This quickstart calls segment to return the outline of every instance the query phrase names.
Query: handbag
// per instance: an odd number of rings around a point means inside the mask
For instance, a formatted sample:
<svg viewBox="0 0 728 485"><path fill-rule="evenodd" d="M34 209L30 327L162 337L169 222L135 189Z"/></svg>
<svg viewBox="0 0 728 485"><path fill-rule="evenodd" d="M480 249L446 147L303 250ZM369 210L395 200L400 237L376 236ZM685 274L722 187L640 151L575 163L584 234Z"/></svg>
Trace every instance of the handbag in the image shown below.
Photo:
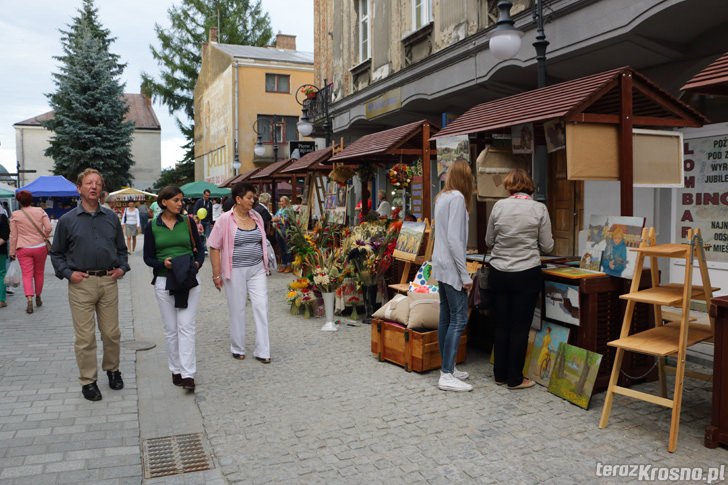
<svg viewBox="0 0 728 485"><path fill-rule="evenodd" d="M30 216L21 208L21 212L25 215L34 227L39 234L40 234L44 241L47 251L50 251L51 247L51 243L49 239L45 236L41 230L36 224Z"/></svg>
<svg viewBox="0 0 728 485"><path fill-rule="evenodd" d="M268 262L268 268L269 272L277 269L277 264L276 255L274 251L271 243L269 239L265 238L267 248Z"/></svg>
<svg viewBox="0 0 728 485"><path fill-rule="evenodd" d="M188 231L193 251L194 254L197 254L198 251L192 232L190 220L191 219L189 216L185 216L186 222L188 227Z"/></svg>

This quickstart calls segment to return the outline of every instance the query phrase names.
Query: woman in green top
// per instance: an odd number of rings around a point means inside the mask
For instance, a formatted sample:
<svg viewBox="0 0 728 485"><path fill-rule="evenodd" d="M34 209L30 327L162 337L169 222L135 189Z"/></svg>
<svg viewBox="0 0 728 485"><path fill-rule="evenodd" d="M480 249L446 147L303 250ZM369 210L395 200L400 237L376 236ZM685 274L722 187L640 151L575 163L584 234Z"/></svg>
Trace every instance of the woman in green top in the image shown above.
<svg viewBox="0 0 728 485"><path fill-rule="evenodd" d="M200 237L195 224L186 216L181 215L183 196L182 190L175 186L167 186L158 193L158 203L163 212L146 226L144 233L144 260L147 265L153 268L155 292L164 326L169 368L172 373L172 383L193 392L195 388L194 377L196 372L195 341L196 313L200 297L201 288L198 283L188 290L169 288L183 265L195 267L191 271L199 270L204 261L204 251L196 249L202 247Z"/></svg>

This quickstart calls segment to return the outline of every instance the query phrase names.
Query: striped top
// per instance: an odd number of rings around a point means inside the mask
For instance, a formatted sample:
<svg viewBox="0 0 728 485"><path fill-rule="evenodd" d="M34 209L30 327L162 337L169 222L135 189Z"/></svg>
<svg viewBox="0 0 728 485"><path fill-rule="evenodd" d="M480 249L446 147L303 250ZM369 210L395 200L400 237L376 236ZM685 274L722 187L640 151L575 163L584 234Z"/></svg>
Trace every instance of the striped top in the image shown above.
<svg viewBox="0 0 728 485"><path fill-rule="evenodd" d="M232 257L232 268L249 267L254 266L262 262L263 255L262 240L262 236L260 231L257 227L250 230L237 229L234 240L234 247Z"/></svg>

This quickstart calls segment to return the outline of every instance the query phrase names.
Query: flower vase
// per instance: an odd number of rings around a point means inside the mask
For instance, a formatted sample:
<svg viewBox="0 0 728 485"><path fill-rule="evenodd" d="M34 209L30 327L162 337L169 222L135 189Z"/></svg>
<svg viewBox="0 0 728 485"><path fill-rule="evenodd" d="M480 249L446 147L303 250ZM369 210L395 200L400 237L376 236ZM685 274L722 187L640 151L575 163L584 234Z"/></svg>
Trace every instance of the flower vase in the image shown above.
<svg viewBox="0 0 728 485"><path fill-rule="evenodd" d="M292 315L296 315L296 316L300 314L299 307L294 303L292 303L290 309L290 314Z"/></svg>
<svg viewBox="0 0 728 485"><path fill-rule="evenodd" d="M378 286L375 284L371 285L365 285L363 289L365 305L365 315L363 319L363 323L367 324L371 324L371 317L374 312L378 309L376 302Z"/></svg>
<svg viewBox="0 0 728 485"><path fill-rule="evenodd" d="M325 317L325 322L321 329L323 331L337 331L338 329L334 321L334 312L335 296L335 292L323 292L322 295L324 303Z"/></svg>
<svg viewBox="0 0 728 485"><path fill-rule="evenodd" d="M304 309L303 314L304 318L309 319L311 318L311 309L309 304L304 304Z"/></svg>
<svg viewBox="0 0 728 485"><path fill-rule="evenodd" d="M360 320L359 319L358 310L358 306L356 303L352 305L352 310L349 318L354 321Z"/></svg>

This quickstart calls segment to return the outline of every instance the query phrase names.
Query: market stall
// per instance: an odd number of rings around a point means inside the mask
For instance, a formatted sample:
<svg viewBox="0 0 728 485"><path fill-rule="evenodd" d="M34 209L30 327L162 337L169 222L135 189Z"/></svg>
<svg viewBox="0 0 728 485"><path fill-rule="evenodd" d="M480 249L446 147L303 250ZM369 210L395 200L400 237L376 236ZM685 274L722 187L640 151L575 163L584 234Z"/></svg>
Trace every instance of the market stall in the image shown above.
<svg viewBox="0 0 728 485"><path fill-rule="evenodd" d="M289 166L295 160L291 159L286 159L267 165L249 177L248 181L253 184L258 186L258 193L265 191L269 191L275 204L282 193L282 184L288 184L291 176L281 173L281 170ZM289 185L288 190L291 190Z"/></svg>
<svg viewBox="0 0 728 485"><path fill-rule="evenodd" d="M324 165L331 157L333 153L332 147L328 147L308 153L288 166L280 170L281 174L291 175L292 191L294 196L300 192L303 200L303 205L308 208L309 213L313 207L314 199L319 214L324 214L324 204L326 192L326 184L327 176L331 169L329 165ZM304 178L303 186L299 188L298 179Z"/></svg>
<svg viewBox="0 0 728 485"><path fill-rule="evenodd" d="M194 199L202 197L205 190L209 190L212 197L222 197L230 194L230 189L218 187L217 185L203 181L194 181L186 184L180 187L184 194L185 198L192 198Z"/></svg>
<svg viewBox="0 0 728 485"><path fill-rule="evenodd" d="M75 200L79 195L76 185L71 182L62 176L40 176L32 182L15 190L18 191L25 190L31 193L35 204L45 209L51 219L58 219L75 205Z"/></svg>

